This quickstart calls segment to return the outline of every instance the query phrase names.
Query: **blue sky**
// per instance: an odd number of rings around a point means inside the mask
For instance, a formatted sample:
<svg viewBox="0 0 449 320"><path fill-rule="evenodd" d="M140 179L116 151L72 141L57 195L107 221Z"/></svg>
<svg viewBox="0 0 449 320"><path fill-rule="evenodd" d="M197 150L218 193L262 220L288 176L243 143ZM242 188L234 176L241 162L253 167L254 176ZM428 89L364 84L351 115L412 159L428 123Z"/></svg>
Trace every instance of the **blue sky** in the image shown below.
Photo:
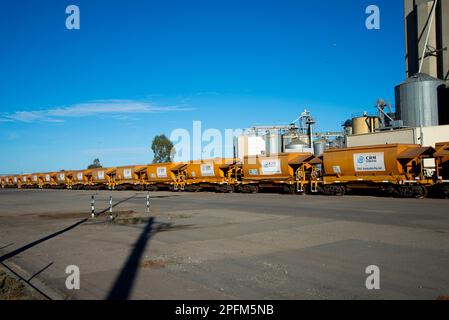
<svg viewBox="0 0 449 320"><path fill-rule="evenodd" d="M149 146L154 135L162 133L169 135L176 128L191 129L193 120L200 120L204 129L246 128L254 124L288 124L306 108L310 109L318 122L318 131L340 130L340 124L354 113L371 110L379 96L394 103L394 87L405 78L403 14L403 1L385 1L326 0L316 1L284 0L145 0L69 0L1 0L0 6L0 173L38 172L84 168L97 157L107 166L149 163L153 159ZM365 29L365 8L372 3L381 8L381 30ZM81 13L81 30L67 30L65 8L71 4L79 5Z"/></svg>

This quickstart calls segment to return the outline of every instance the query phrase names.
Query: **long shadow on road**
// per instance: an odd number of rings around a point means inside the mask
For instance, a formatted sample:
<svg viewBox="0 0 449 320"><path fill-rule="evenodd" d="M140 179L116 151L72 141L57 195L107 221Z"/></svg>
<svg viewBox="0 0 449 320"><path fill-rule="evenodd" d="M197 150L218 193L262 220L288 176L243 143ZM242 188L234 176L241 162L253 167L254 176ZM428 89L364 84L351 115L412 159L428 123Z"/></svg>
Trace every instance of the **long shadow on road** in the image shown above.
<svg viewBox="0 0 449 320"><path fill-rule="evenodd" d="M0 256L0 263L25 251L41 243L51 239L73 229L89 220L88 218L85 218L66 228L54 233L35 241L28 244L13 251L2 256ZM113 207L117 206L135 197L136 197L137 194L130 197L120 201L114 204ZM107 208L96 215L98 216L110 210ZM8 246L3 247L4 248Z"/></svg>
<svg viewBox="0 0 449 320"><path fill-rule="evenodd" d="M153 230L154 218L150 218L135 244L133 249L122 269L107 297L108 300L124 300L128 299L136 277L139 266L139 263L149 240L154 233L155 230Z"/></svg>
<svg viewBox="0 0 449 320"><path fill-rule="evenodd" d="M73 229L87 221L89 220L86 218L66 228L54 233L35 241L17 249L2 256L0 256L0 263L25 251L41 243L58 236L64 233Z"/></svg>

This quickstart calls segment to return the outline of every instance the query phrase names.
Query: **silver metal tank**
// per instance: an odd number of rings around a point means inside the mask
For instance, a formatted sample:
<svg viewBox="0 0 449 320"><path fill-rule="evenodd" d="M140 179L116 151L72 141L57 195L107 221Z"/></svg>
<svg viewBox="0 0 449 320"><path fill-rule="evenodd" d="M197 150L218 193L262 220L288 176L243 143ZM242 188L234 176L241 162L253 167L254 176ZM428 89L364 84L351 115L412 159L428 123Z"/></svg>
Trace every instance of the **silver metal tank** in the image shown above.
<svg viewBox="0 0 449 320"><path fill-rule="evenodd" d="M293 140L298 138L298 136L297 134L287 133L282 136L282 141L283 151L285 151L285 147L290 144Z"/></svg>
<svg viewBox="0 0 449 320"><path fill-rule="evenodd" d="M413 127L418 127L439 126L439 91L445 87L445 83L440 80L423 73L419 73L409 78L403 83L399 85L395 88L396 104L396 113L397 119L403 120L404 126Z"/></svg>
<svg viewBox="0 0 449 320"><path fill-rule="evenodd" d="M285 152L288 153L295 153L310 152L309 144L306 142L300 139L295 139L289 144L285 147Z"/></svg>
<svg viewBox="0 0 449 320"><path fill-rule="evenodd" d="M323 155L325 150L326 142L324 141L315 141L314 144L314 155L318 157L319 156Z"/></svg>
<svg viewBox="0 0 449 320"><path fill-rule="evenodd" d="M265 136L266 148L266 152L267 156L275 155L278 154L282 153L282 136L279 134L269 133Z"/></svg>

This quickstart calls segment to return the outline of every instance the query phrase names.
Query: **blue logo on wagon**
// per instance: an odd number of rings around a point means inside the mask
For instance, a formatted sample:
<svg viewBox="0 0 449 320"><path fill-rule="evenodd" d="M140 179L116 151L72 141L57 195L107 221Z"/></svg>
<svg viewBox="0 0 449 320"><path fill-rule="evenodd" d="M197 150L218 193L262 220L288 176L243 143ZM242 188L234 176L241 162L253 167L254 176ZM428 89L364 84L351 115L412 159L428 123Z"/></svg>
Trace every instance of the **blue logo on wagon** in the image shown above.
<svg viewBox="0 0 449 320"><path fill-rule="evenodd" d="M359 156L358 161L359 164L363 164L365 160L364 156Z"/></svg>

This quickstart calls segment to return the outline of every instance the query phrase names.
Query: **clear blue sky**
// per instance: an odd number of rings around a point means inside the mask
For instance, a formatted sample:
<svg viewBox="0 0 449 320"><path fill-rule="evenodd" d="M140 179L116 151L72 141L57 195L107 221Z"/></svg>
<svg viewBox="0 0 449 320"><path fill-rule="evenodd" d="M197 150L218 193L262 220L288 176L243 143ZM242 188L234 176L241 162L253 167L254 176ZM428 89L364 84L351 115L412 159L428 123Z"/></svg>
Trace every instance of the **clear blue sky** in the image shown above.
<svg viewBox="0 0 449 320"><path fill-rule="evenodd" d="M107 166L147 163L153 159L149 147L154 134L168 134L175 128L191 129L193 120L202 120L203 129L246 128L253 124L288 124L305 108L311 109L318 122L318 130L339 130L342 122L356 112L371 111L378 96L394 102L394 86L403 81L405 74L404 52L403 1L379 0L374 2L381 8L381 30L370 31L365 28L365 9L372 1L340 0L303 1L299 0L144 0L85 0L1 0L0 6L0 173L37 172L84 168L97 156ZM79 5L81 13L81 30L67 30L65 8L71 4Z"/></svg>

